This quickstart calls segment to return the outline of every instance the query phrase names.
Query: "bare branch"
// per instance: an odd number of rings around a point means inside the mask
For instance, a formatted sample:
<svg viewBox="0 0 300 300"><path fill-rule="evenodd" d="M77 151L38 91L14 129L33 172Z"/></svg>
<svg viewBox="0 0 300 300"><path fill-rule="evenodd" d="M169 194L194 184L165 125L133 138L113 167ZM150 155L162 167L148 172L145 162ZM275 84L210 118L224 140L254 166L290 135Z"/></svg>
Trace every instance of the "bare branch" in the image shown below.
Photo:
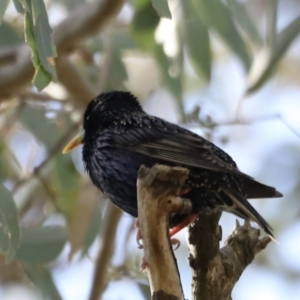
<svg viewBox="0 0 300 300"><path fill-rule="evenodd" d="M180 278L168 234L169 216L172 213L186 213L190 211L191 207L189 200L185 201L178 196L181 188L190 172L186 169L156 165L150 169L143 166L139 170L137 185L138 197L138 208L139 224L142 236L145 255L145 262L150 284L152 299L163 299L170 300L183 299L183 295Z"/></svg>
<svg viewBox="0 0 300 300"><path fill-rule="evenodd" d="M99 251L99 256L98 256L94 274L92 288L89 300L96 300L100 299L104 289L105 291L107 270L111 260L114 251L113 251L115 243L115 239L117 228L122 212L117 208L113 204L109 203L108 211L106 212L105 221L105 229L101 243Z"/></svg>
<svg viewBox="0 0 300 300"><path fill-rule="evenodd" d="M259 238L260 230L250 226L250 222L246 221L244 226L240 226L238 222L235 230L228 238L223 248L219 250L219 242L221 238L221 228L218 224L221 212L213 212L209 213L201 212L198 217L195 223L189 227L189 240L190 258L189 256L190 265L193 271L192 295L192 299L197 300L231 300L231 293L236 283L245 269L252 261L257 253L264 249L271 240L269 237Z"/></svg>
<svg viewBox="0 0 300 300"><path fill-rule="evenodd" d="M41 172L43 169L56 154L60 151L62 151L62 149L66 142L66 140L69 140L70 136L74 134L74 131L78 128L78 124L73 124L61 137L53 147L49 150L49 154L48 155L42 163L34 169L33 175L37 176L39 179L41 175ZM12 193L15 194L19 188L25 184L26 182L32 178L32 174L31 176L24 178L17 182L12 190Z"/></svg>
<svg viewBox="0 0 300 300"><path fill-rule="evenodd" d="M73 104L79 109L84 110L91 99L95 97L96 92L86 79L82 76L76 67L71 63L67 57L61 56L56 59L57 65L56 63L57 69L58 79L61 84L65 87L69 94L71 99L70 99Z"/></svg>
<svg viewBox="0 0 300 300"><path fill-rule="evenodd" d="M108 21L120 11L125 1L126 0L116 0L112 1L108 0L96 0L94 2L79 6L64 20L54 29L54 40L56 44L59 51L68 52L73 50L74 46L79 43L83 40L97 33L106 25Z"/></svg>

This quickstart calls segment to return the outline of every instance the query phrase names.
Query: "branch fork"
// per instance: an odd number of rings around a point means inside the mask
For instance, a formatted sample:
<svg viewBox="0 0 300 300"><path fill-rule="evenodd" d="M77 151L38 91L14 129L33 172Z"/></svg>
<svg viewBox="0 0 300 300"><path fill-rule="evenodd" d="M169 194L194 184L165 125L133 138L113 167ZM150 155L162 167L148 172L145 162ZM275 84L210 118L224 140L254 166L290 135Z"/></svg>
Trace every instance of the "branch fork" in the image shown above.
<svg viewBox="0 0 300 300"><path fill-rule="evenodd" d="M190 172L184 168L156 165L150 169L142 166L139 171L137 184L138 200L138 211L140 231L143 238L143 245L152 298L162 300L183 300L184 298L176 261L170 241L169 234L169 216L174 213L182 213L187 214L191 213L192 206L190 201L179 197L180 192ZM224 247L220 249L219 244L222 237L221 228L218 224L221 215L221 211L201 211L193 224L189 226L188 239L190 253L189 262L192 269L192 300L231 300L231 294L234 287L244 270L252 261L257 253L264 249L272 239L268 237L260 238L260 230L252 227L247 220L242 227L237 220L235 229L225 243Z"/></svg>

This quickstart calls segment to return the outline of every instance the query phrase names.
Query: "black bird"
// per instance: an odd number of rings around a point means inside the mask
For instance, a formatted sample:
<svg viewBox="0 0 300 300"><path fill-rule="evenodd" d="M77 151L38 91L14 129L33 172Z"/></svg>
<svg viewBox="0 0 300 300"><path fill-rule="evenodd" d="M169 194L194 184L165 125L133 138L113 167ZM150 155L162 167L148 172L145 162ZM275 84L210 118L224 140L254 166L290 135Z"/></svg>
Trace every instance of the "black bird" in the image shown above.
<svg viewBox="0 0 300 300"><path fill-rule="evenodd" d="M115 205L131 215L137 218L137 195L136 188L137 174L141 164L150 167L157 163L172 166L181 166L190 169L189 176L185 183L185 187L188 192L183 196L191 200L194 215L203 209L217 209L230 212L243 218L254 221L264 229L266 233L272 236L272 228L248 202L246 198L270 198L283 196L275 188L259 183L249 176L239 171L236 164L231 157L211 142L181 127L145 113L136 98L128 92L115 91L107 93L102 93L90 102L84 114L83 131L79 134L63 149L64 154L83 142L82 156L86 169L94 185L107 195ZM190 222L192 216L184 215L178 215L170 218L170 228L174 227L173 234Z"/></svg>

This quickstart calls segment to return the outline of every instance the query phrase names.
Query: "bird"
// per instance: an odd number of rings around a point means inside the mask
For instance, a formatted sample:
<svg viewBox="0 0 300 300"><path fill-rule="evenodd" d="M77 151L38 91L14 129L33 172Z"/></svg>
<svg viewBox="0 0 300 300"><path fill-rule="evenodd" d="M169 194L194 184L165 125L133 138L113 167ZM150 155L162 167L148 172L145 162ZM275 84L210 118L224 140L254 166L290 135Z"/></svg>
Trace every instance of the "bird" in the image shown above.
<svg viewBox="0 0 300 300"><path fill-rule="evenodd" d="M122 210L134 217L138 217L136 184L139 170L142 165L150 168L156 164L183 167L189 169L189 174L183 186L184 198L189 199L192 205L192 214L171 215L169 221L170 232L171 236L192 222L200 211L207 210L219 210L232 213L244 219L256 222L269 236L273 237L272 228L247 200L254 198L269 198L282 197L281 193L274 188L261 183L239 170L233 159L225 152L213 143L198 135L182 127L146 113L135 96L126 91L113 91L100 94L89 103L83 117L83 129L63 149L64 154L83 143L82 156L85 168L95 186L108 196L113 203Z"/></svg>

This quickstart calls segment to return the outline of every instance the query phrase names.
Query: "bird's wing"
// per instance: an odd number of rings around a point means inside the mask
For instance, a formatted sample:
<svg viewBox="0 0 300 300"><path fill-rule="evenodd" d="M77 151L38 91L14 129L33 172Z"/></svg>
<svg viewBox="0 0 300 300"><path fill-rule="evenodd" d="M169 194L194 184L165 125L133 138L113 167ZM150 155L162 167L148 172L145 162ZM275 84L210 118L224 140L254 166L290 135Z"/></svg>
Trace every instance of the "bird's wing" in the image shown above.
<svg viewBox="0 0 300 300"><path fill-rule="evenodd" d="M138 126L127 127L126 131L118 132L111 137L115 147L128 150L146 155L163 161L167 161L177 165L205 169L242 175L249 178L249 176L240 172L231 158L223 151L208 141L199 136L194 134L187 130L161 120L159 124L156 119L152 124L148 119L146 125L139 123Z"/></svg>

